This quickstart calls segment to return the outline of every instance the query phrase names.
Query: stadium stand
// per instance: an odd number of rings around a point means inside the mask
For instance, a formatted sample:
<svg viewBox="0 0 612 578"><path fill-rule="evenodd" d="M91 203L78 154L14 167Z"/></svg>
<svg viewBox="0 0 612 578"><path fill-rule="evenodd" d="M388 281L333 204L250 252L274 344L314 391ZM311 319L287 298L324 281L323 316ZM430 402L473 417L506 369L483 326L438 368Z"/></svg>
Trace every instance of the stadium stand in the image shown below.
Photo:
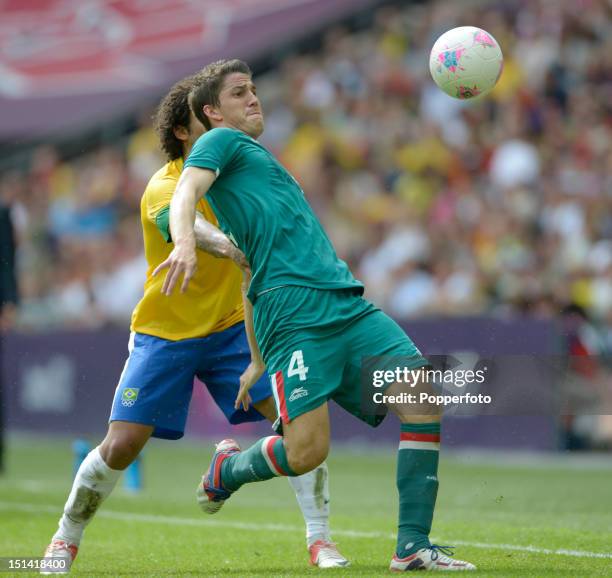
<svg viewBox="0 0 612 578"><path fill-rule="evenodd" d="M481 5L479 21L497 37L505 53L505 72L492 97L480 103L453 102L434 87L427 74L427 51L443 25L474 19L463 7L446 3L380 8L370 28L351 34L339 27L328 32L319 51L294 55L259 80L267 113L266 142L296 174L343 257L348 260L368 286L369 296L397 317L518 312L550 317L571 302L584 308L595 321L612 322L611 102L606 92L612 69L610 43L597 16L604 2L591 1L587 12L578 3L514 2ZM125 323L139 294L144 265L138 234L138 200L148 177L162 161L146 114L140 116L140 127L120 141L66 159L50 145L33 150L27 173L8 172L0 182L3 197L12 198L20 242L20 277L23 294L22 327L97 326L112 322Z"/></svg>

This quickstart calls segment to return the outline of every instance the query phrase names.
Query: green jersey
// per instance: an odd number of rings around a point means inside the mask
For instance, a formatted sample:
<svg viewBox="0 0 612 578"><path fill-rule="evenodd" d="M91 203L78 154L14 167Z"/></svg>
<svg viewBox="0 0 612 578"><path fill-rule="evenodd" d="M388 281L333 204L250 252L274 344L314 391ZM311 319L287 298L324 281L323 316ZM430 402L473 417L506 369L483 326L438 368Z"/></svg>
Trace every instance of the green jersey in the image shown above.
<svg viewBox="0 0 612 578"><path fill-rule="evenodd" d="M245 254L253 273L249 296L252 302L262 293L281 286L303 286L318 289L338 289L355 288L363 293L363 285L354 278L345 262L339 259L329 239L308 203L298 183L267 149L243 132L228 128L216 128L199 137L184 165L212 170L218 176L208 192L208 198L223 230Z"/></svg>

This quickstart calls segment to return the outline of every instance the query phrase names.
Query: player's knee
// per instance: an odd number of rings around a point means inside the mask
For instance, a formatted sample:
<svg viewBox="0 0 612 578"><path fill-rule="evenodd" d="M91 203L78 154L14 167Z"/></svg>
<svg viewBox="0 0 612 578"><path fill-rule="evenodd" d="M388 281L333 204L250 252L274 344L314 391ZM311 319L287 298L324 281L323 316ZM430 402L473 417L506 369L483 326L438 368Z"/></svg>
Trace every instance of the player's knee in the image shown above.
<svg viewBox="0 0 612 578"><path fill-rule="evenodd" d="M100 446L100 454L108 467L117 470L123 470L129 466L136 458L140 452L142 446L140 440L126 434L118 435L107 436Z"/></svg>
<svg viewBox="0 0 612 578"><path fill-rule="evenodd" d="M287 456L290 467L296 474L300 475L313 470L325 461L327 457L330 445L322 442L313 444L295 444L287 449Z"/></svg>

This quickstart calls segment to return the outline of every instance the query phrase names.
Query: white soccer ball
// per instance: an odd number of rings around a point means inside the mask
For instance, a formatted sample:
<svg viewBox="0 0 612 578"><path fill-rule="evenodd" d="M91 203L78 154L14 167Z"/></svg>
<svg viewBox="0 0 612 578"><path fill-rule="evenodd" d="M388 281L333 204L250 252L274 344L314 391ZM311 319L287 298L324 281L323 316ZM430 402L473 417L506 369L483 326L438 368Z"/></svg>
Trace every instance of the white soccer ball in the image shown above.
<svg viewBox="0 0 612 578"><path fill-rule="evenodd" d="M429 66L432 77L438 87L452 97L460 99L467 99L486 94L495 86L502 72L503 66L503 55L499 45L492 35L482 29L470 26L464 26L449 30L440 36L431 50Z"/></svg>

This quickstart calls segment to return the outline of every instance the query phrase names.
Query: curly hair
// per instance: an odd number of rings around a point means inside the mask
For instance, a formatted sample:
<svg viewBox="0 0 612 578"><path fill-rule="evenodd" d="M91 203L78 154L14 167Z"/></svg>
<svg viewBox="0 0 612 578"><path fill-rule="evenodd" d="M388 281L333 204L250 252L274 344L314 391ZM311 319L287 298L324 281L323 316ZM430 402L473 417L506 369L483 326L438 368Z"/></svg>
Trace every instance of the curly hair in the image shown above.
<svg viewBox="0 0 612 578"><path fill-rule="evenodd" d="M194 76L195 81L189 97L189 103L196 117L205 127L209 131L212 127L208 118L202 110L205 105L219 106L219 95L224 78L233 73L242 73L252 77L251 70L246 62L236 59L230 60L219 60L208 65Z"/></svg>
<svg viewBox="0 0 612 578"><path fill-rule="evenodd" d="M188 128L190 123L189 93L195 85L199 74L195 74L187 77L175 83L160 103L153 117L155 129L159 138L161 148L170 162L183 156L183 142L175 136L174 129L180 126Z"/></svg>

